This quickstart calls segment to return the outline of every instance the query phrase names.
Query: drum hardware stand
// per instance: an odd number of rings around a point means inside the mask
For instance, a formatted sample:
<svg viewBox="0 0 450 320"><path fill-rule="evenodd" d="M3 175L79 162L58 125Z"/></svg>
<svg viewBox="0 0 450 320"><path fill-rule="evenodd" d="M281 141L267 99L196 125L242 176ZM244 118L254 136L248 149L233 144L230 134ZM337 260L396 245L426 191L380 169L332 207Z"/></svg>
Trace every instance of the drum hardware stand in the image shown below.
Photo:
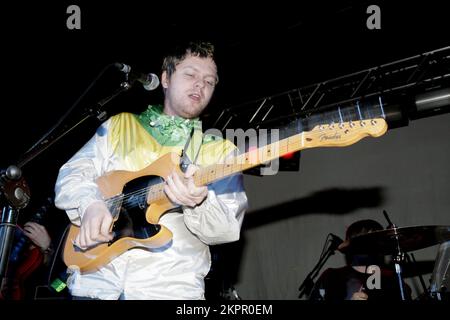
<svg viewBox="0 0 450 320"><path fill-rule="evenodd" d="M428 298L432 298L430 292L428 292L426 285L421 273L419 272L418 271L418 276L424 293L426 293ZM417 262L414 256L415 255L411 253L410 255L407 254L405 255L407 262L417 266Z"/></svg>
<svg viewBox="0 0 450 320"><path fill-rule="evenodd" d="M406 300L404 290L402 271L401 265L402 265L405 259L405 254L401 249L400 247L399 236L397 232L397 225L393 224L385 210L383 210L383 213L385 217L388 222L388 228L393 229L394 231L395 238L396 244L395 254L393 255L393 259L395 267L395 271L397 278L400 292L401 300L404 301Z"/></svg>
<svg viewBox="0 0 450 320"><path fill-rule="evenodd" d="M2 285L7 269L10 253L12 246L16 227L20 209L24 208L28 205L30 198L30 190L22 175L21 169L14 165L10 165L0 176L0 194L2 203L6 202L8 204L3 207L1 212L0 227L0 285Z"/></svg>

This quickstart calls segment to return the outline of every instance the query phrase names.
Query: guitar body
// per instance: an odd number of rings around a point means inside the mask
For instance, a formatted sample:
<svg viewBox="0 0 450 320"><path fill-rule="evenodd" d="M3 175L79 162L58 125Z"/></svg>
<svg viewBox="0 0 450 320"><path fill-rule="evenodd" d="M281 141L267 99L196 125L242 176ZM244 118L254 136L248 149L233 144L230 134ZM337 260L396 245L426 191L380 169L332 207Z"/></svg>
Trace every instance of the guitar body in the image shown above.
<svg viewBox="0 0 450 320"><path fill-rule="evenodd" d="M120 170L110 172L98 178L96 182L114 218L112 229L114 233L114 239L108 243L103 243L86 250L81 250L72 244L79 233L80 227L71 225L65 240L63 259L68 267L79 268L82 273L93 272L128 250L134 248L141 248L151 250L156 250L169 244L172 239L172 232L162 225L158 225L161 215L177 207L166 197L160 198L153 202L151 200L151 195L140 190L162 183L174 170L182 174L179 168L180 158L176 153L168 153L155 161L144 169L135 172Z"/></svg>

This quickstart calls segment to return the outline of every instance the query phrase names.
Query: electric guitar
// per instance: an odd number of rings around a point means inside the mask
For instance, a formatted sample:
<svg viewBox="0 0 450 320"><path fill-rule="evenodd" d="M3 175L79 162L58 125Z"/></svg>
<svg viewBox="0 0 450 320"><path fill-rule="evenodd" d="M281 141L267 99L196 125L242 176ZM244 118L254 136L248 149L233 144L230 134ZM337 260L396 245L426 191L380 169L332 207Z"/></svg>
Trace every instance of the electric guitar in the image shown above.
<svg viewBox="0 0 450 320"><path fill-rule="evenodd" d="M113 217L113 222L111 229L114 235L113 240L108 243L99 244L86 250L81 250L73 244L79 232L79 227L71 225L65 241L63 259L67 266L77 268L83 273L95 271L129 249L136 248L143 248L149 250L157 249L170 244L172 237L172 232L163 225L158 224L160 217L164 214L178 207L166 197L163 188L166 177L174 170L181 175L180 164L180 156L176 153L167 153L142 170L134 172L119 170L109 172L95 180ZM387 130L387 124L383 117L369 118L363 119L360 112L360 120L323 124L311 125L311 130L303 132L228 159L225 163L220 163L200 168L193 177L196 185L203 186L231 175L260 165L289 153L295 152L305 149L319 147L340 147L352 145L367 136L378 137L384 134Z"/></svg>

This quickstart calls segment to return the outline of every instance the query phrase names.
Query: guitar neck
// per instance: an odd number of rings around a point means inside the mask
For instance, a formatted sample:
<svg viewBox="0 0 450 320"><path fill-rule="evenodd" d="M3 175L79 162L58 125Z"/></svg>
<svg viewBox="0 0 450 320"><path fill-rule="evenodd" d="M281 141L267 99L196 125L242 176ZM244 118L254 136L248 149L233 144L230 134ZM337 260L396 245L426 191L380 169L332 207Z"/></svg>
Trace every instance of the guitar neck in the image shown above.
<svg viewBox="0 0 450 320"><path fill-rule="evenodd" d="M283 156L289 153L297 152L307 148L322 147L342 147L351 145L368 136L377 137L383 135L387 129L386 121L382 118L371 119L345 122L323 125L318 125L310 131L306 131L258 148L237 156L231 157L224 162L201 168L194 177L195 185L206 185L220 179L249 169L260 165Z"/></svg>
<svg viewBox="0 0 450 320"><path fill-rule="evenodd" d="M379 106L374 108L368 108L364 110L357 105L357 108L338 108L337 112L332 112L309 116L307 117L308 122L306 128L313 128L302 132L249 151L245 153L228 158L222 163L215 164L205 167L199 169L194 176L194 181L197 186L202 186L207 185L213 182L271 161L287 154L300 151L305 149L319 147L342 147L351 145L368 136L378 137L384 134L387 130L387 125L381 100ZM154 185L149 188L148 199L151 203L165 197L164 188L164 183L160 183ZM375 112L378 107L380 112ZM348 118L348 122L343 120Z"/></svg>

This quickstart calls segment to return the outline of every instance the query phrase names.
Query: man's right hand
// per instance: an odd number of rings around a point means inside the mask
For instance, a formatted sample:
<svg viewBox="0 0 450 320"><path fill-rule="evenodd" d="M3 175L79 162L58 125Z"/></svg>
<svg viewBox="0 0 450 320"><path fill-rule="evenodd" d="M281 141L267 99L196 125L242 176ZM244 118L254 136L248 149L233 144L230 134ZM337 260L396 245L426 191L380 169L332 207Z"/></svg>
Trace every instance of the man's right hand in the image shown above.
<svg viewBox="0 0 450 320"><path fill-rule="evenodd" d="M88 206L83 216L81 223L80 231L74 242L76 246L83 250L103 242L107 242L113 239L113 233L109 231L113 220L112 215L107 208L105 203L101 201L97 201Z"/></svg>

